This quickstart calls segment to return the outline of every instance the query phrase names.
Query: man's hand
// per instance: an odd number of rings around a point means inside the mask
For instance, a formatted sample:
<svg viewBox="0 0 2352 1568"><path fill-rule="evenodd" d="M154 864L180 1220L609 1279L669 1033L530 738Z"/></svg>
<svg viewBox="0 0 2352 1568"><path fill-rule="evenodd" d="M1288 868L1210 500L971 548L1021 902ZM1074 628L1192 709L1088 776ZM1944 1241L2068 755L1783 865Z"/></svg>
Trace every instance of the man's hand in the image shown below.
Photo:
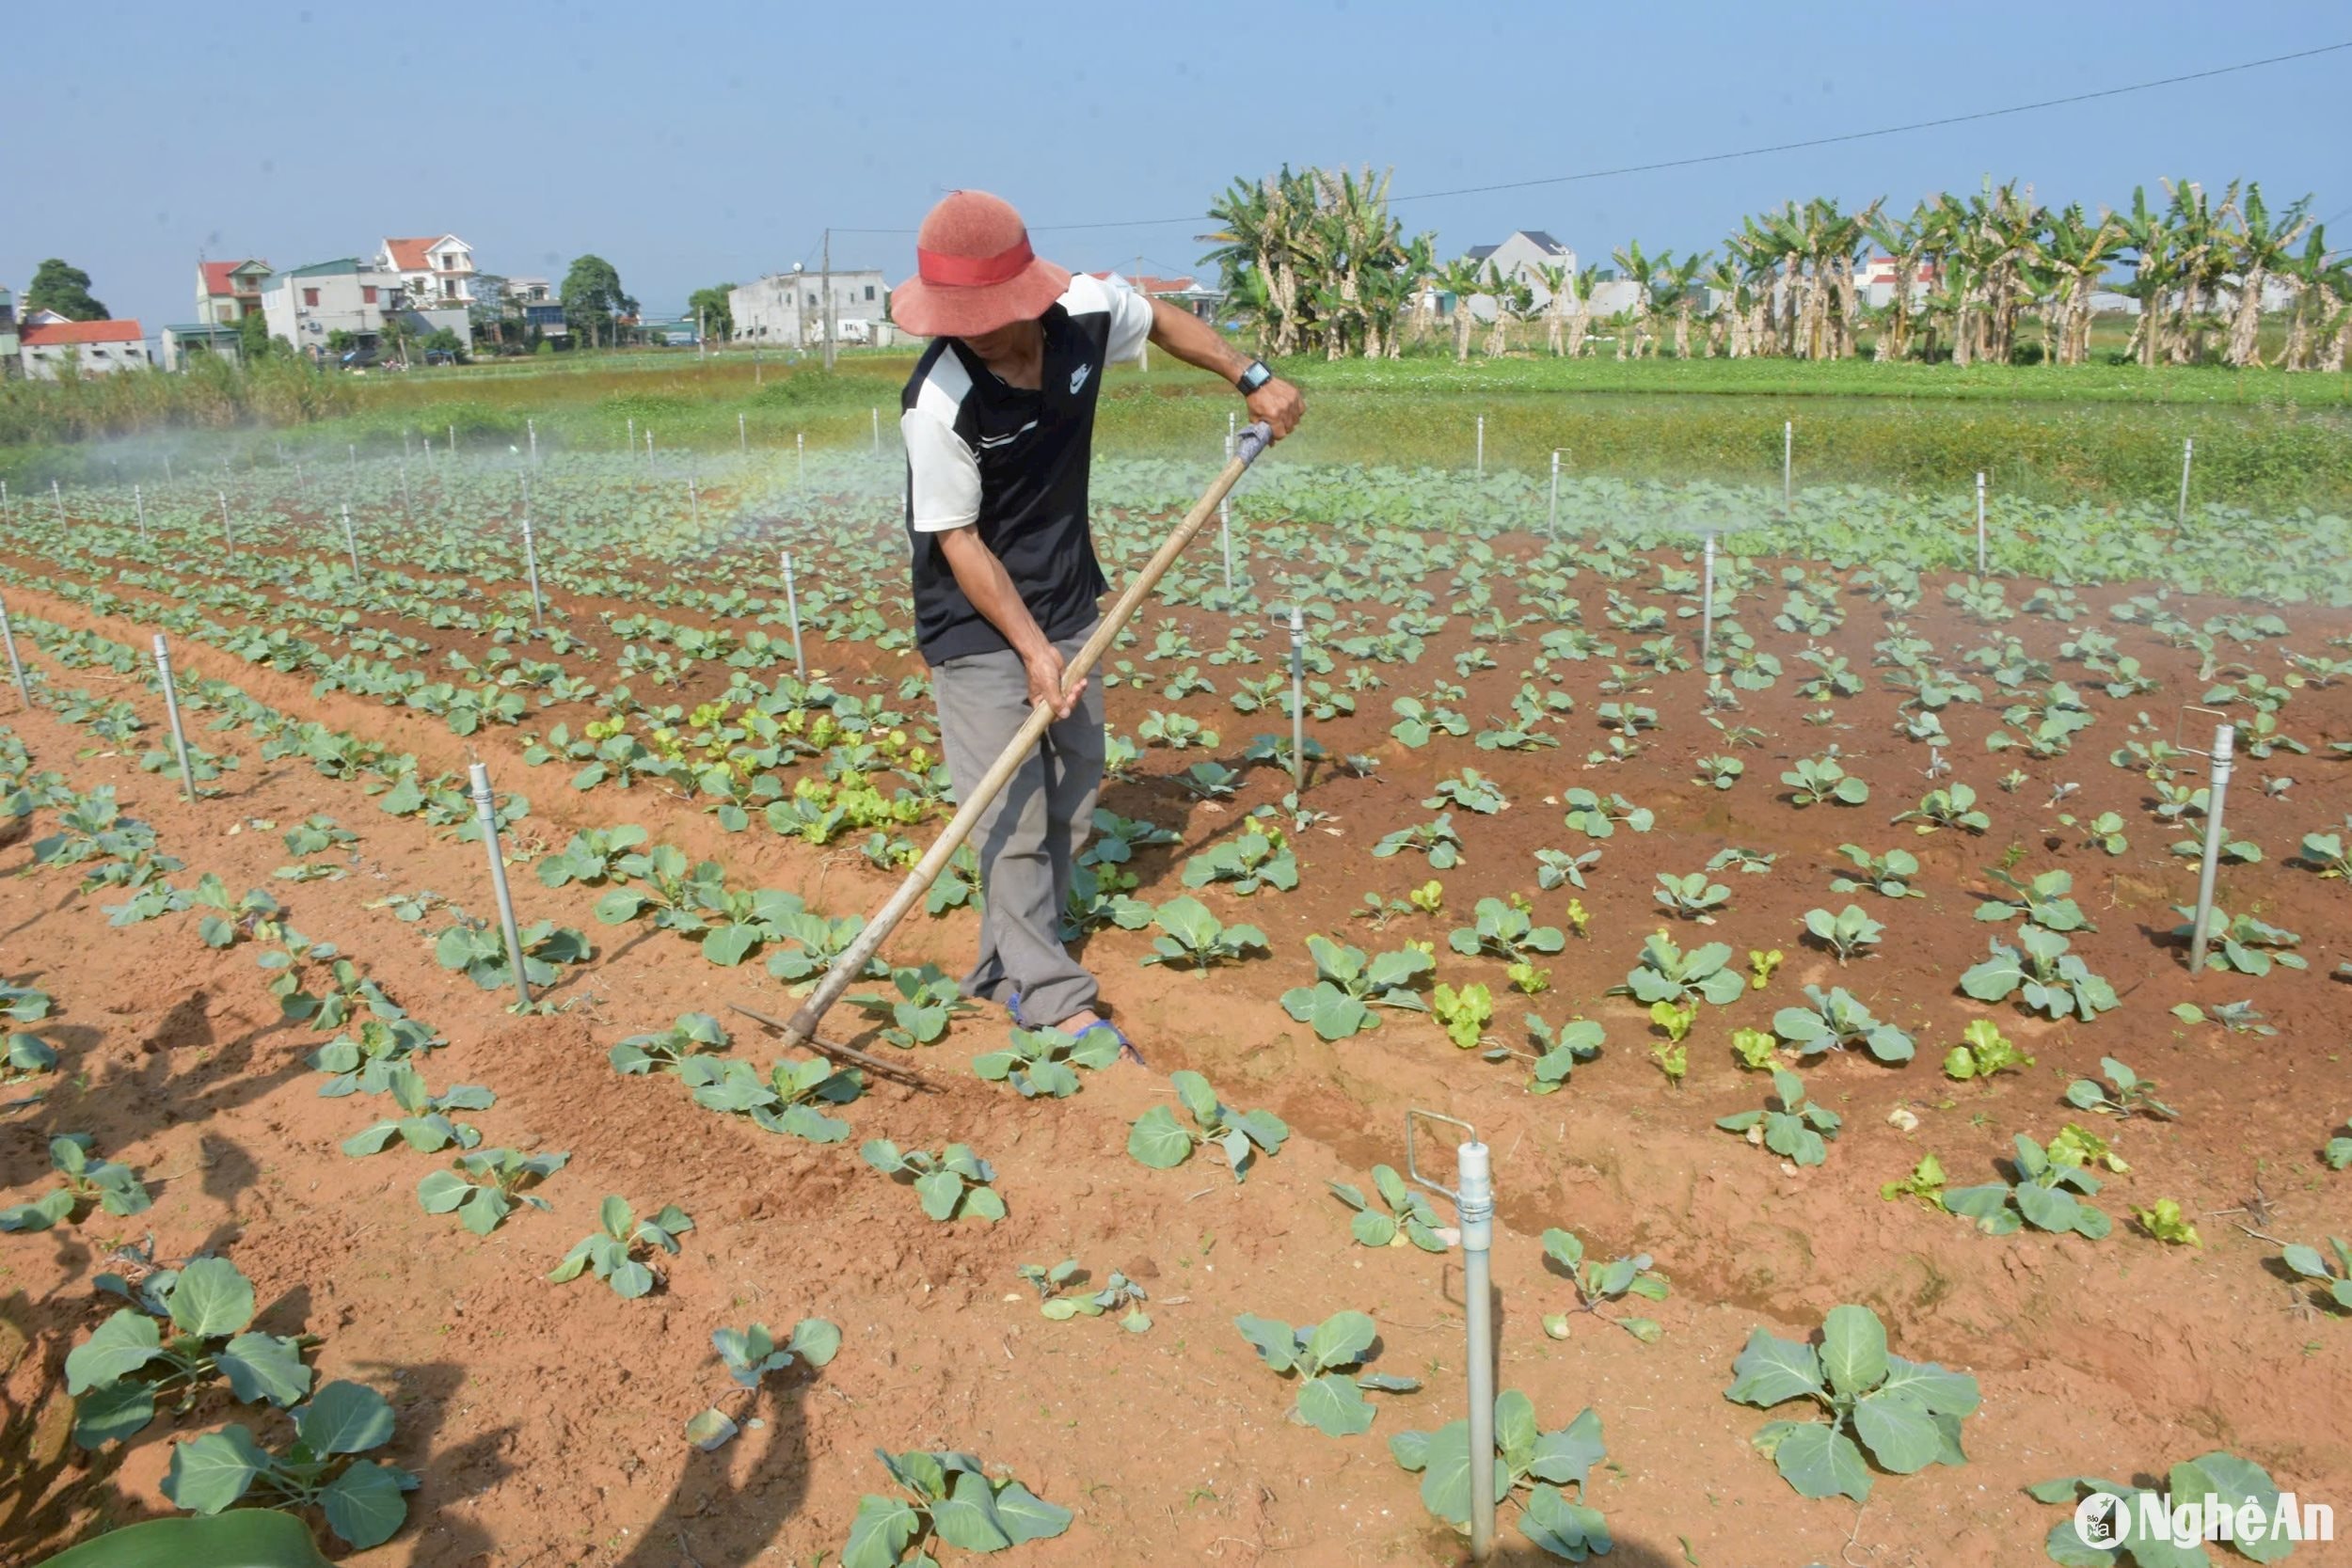
<svg viewBox="0 0 2352 1568"><path fill-rule="evenodd" d="M1180 361L1208 371L1235 385L1249 363L1212 325L1164 300L1153 301L1153 325L1150 340ZM1295 386L1276 377L1246 398L1251 420L1266 423L1277 440L1294 432L1303 413L1303 399Z"/></svg>
<svg viewBox="0 0 2352 1568"><path fill-rule="evenodd" d="M1294 432L1303 414L1303 398L1296 386L1278 377L1267 382L1245 399L1251 420L1268 424L1277 441Z"/></svg>
<svg viewBox="0 0 2352 1568"><path fill-rule="evenodd" d="M1063 692L1064 660L1059 649L1046 642L1038 651L1024 657L1028 687L1028 698L1033 707L1041 705L1053 707L1057 720L1065 720L1070 717L1085 689L1084 683L1067 694Z"/></svg>

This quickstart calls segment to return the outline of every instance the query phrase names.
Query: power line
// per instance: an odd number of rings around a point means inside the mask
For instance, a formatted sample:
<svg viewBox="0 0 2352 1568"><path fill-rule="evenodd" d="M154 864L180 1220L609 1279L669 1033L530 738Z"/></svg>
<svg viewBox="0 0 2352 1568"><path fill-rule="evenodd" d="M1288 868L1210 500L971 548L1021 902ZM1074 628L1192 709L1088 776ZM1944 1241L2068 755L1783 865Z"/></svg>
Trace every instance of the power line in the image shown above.
<svg viewBox="0 0 2352 1568"><path fill-rule="evenodd" d="M2311 49L2203 71L2009 106L1868 130L1769 145L1756 148L1550 177L1391 198L1391 204L1530 188L1719 163L1790 150L1811 149L1994 119L2105 99L2226 75L2352 49L2352 40Z"/></svg>
<svg viewBox="0 0 2352 1568"><path fill-rule="evenodd" d="M1878 128L1705 154L1545 177L1390 197L1390 205L1518 190L1703 166L1866 140L2042 111L2230 75L2352 49L2352 40L2192 72L1995 108ZM1173 226L1199 222L1204 214L1199 213L1166 218L1031 225L1032 232L1058 232ZM838 230L842 232L898 235L914 232L908 229Z"/></svg>

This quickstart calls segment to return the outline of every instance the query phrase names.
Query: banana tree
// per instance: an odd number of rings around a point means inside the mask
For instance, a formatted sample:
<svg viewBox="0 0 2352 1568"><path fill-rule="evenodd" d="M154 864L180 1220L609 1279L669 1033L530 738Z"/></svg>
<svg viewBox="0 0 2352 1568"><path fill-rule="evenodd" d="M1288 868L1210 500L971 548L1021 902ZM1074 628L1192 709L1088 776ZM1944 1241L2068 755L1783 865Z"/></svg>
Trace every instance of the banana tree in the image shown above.
<svg viewBox="0 0 2352 1568"><path fill-rule="evenodd" d="M2234 287L2236 298L2224 358L2233 368L2260 368L2259 334L2265 285L2271 275L2291 273L2294 265L2293 246L2309 227L2308 197L2288 205L2273 221L2258 182L2249 182L2238 212L2240 221L2234 236Z"/></svg>

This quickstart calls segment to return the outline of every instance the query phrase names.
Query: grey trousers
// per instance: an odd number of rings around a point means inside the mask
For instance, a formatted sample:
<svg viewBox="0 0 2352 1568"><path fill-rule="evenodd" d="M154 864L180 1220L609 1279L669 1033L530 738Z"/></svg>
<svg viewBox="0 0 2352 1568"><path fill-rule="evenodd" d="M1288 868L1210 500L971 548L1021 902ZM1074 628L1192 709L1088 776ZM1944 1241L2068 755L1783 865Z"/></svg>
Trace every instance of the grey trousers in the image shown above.
<svg viewBox="0 0 2352 1568"><path fill-rule="evenodd" d="M973 839L981 872L984 905L977 962L961 985L966 995L1009 1006L1017 992L1023 1018L1032 1027L1047 1027L1094 1006L1099 992L1095 978L1070 956L1059 938L1075 861L1089 837L1104 766L1104 696L1099 681L1091 681L1069 718L1056 721L976 827ZM1027 681L1019 655L1006 650L946 659L931 672L945 756L959 800L967 799L1028 716ZM1067 658L1083 644L1088 632L1057 643Z"/></svg>

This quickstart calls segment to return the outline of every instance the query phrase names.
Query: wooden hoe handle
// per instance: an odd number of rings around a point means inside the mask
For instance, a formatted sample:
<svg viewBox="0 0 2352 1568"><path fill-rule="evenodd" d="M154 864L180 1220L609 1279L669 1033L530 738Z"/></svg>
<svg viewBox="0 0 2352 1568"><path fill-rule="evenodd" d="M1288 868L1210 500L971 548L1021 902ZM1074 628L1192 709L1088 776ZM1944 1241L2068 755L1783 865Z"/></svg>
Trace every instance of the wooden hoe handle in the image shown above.
<svg viewBox="0 0 2352 1568"><path fill-rule="evenodd" d="M923 857L784 1026L789 1043L813 1042L822 1017L864 971L886 939L924 896L977 826L981 816L1029 756L1055 718L1054 705L1035 704L1023 725ZM1096 663L1257 457L1272 443L1272 432L1263 422L1254 422L1238 433L1232 459L1131 583L1122 592L1063 672L1063 696L1081 690Z"/></svg>

